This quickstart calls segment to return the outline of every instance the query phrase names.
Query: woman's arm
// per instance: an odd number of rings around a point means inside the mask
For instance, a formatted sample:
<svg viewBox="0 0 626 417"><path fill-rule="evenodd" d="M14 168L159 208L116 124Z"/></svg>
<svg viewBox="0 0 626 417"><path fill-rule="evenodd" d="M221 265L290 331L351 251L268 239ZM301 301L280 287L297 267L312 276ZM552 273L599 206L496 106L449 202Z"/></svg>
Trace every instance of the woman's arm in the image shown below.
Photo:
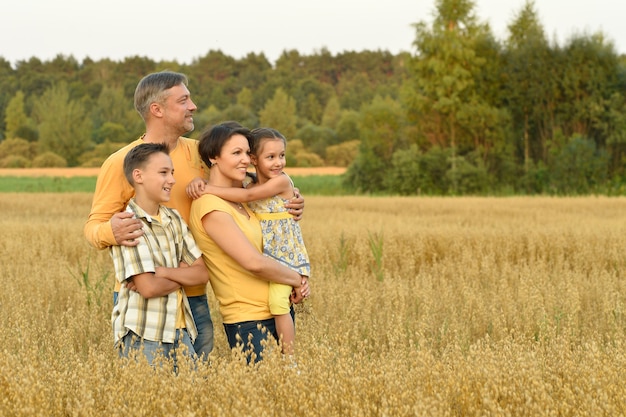
<svg viewBox="0 0 626 417"><path fill-rule="evenodd" d="M254 274L261 279L288 285L295 287L300 287L301 283L301 276L296 272L271 259L264 256L252 245L229 214L219 211L213 211L202 217L202 223L205 231L227 255L231 257L245 269Z"/></svg>

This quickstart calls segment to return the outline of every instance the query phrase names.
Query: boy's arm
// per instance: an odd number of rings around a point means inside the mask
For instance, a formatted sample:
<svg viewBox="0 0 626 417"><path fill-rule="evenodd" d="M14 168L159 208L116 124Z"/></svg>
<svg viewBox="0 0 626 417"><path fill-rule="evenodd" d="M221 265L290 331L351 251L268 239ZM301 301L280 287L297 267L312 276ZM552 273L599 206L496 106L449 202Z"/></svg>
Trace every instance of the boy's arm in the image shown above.
<svg viewBox="0 0 626 417"><path fill-rule="evenodd" d="M127 280L127 286L130 290L138 292L142 297L147 299L165 296L179 289L182 286L173 281L159 277L155 273L149 272L138 274L133 276Z"/></svg>
<svg viewBox="0 0 626 417"><path fill-rule="evenodd" d="M174 268L170 267L155 267L155 277L169 280L178 284L181 286L189 286L205 284L209 281L209 274L202 258L200 257L195 260L191 265L187 266L183 263L181 263L181 267Z"/></svg>

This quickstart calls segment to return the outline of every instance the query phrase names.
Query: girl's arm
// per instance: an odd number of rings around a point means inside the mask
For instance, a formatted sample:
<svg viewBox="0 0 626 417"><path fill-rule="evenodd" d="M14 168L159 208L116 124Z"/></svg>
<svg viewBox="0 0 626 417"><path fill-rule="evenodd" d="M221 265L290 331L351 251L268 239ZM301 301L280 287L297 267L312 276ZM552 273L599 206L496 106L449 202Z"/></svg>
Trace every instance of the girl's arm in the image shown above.
<svg viewBox="0 0 626 417"><path fill-rule="evenodd" d="M245 203L252 201L260 200L279 195L284 198L288 199L294 196L291 180L284 174L270 179L263 184L257 184L248 188L222 187L205 184L204 193L212 194L229 201Z"/></svg>
<svg viewBox="0 0 626 417"><path fill-rule="evenodd" d="M300 287L302 281L300 274L261 254L249 241L230 215L224 212L218 211L213 211L202 217L202 223L205 231L227 255L231 257L245 269L254 274L261 279L279 283L296 287Z"/></svg>

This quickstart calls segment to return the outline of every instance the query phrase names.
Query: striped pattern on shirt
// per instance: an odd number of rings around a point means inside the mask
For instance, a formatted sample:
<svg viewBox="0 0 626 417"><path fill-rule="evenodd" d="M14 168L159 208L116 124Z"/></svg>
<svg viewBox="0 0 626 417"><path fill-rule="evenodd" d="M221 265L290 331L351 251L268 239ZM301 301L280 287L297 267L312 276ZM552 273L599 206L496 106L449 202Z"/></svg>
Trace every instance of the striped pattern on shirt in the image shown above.
<svg viewBox="0 0 626 417"><path fill-rule="evenodd" d="M122 284L119 292L117 305L114 306L111 319L114 335L114 341L116 345L129 330L148 340L173 344L176 332L176 317L178 309L177 290L165 296L145 299L137 292L126 289L126 280L133 276L148 272L155 272L155 267L178 267L181 261L191 265L201 254L185 222L176 210L161 205L159 213L160 222L152 218L131 199L125 211L132 213L143 222L144 235L140 239L140 243L135 247L119 246L110 246L110 253L114 263L116 279ZM197 332L187 298L183 291L184 312L186 328L192 340L197 336Z"/></svg>

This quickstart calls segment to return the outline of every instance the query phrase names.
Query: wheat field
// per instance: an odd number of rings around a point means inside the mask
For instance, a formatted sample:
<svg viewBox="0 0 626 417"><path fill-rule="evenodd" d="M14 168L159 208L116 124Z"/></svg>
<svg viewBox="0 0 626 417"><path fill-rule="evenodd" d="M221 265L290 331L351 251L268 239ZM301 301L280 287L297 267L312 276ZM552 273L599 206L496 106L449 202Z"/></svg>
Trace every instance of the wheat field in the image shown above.
<svg viewBox="0 0 626 417"><path fill-rule="evenodd" d="M0 416L98 416L103 415L264 416L626 416L626 286L625 282L626 198L422 198L308 197L302 226L313 267L311 298L297 308L298 368L288 367L275 348L259 365L249 366L228 349L215 300L211 296L211 309L216 328L215 348L209 365L183 363L177 376L166 368L151 369L145 362L121 362L113 351L110 327L112 264L107 252L92 249L82 237L82 227L90 208L91 194L0 194L1 265L0 325Z"/></svg>

